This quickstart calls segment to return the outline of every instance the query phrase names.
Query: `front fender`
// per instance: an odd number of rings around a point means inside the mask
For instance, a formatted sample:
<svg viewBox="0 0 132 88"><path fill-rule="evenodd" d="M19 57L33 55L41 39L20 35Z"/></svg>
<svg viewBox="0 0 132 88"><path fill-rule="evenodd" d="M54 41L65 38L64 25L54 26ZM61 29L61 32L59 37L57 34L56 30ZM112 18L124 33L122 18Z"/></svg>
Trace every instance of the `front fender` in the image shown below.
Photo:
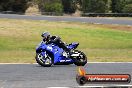
<svg viewBox="0 0 132 88"><path fill-rule="evenodd" d="M44 44L42 44L36 48L36 53L40 53L44 51L45 51L46 47L46 45Z"/></svg>

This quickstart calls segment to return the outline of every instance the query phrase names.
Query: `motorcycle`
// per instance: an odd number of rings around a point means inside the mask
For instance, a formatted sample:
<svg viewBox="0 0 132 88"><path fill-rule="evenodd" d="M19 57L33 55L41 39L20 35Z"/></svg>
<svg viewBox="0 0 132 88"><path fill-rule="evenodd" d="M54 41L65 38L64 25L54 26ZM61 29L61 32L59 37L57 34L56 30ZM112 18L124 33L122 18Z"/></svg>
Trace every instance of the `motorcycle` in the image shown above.
<svg viewBox="0 0 132 88"><path fill-rule="evenodd" d="M61 65L59 64L63 65L74 64L78 66L84 66L87 62L87 58L85 54L81 51L75 49L78 47L79 43L75 43L75 42L68 45L67 44L67 48L69 48L72 52L72 54L70 54L62 49L63 48L58 47L57 45L52 43L50 44L46 44L42 41L41 41L36 48L36 54L35 58L37 63L42 66L47 67L49 67L53 65Z"/></svg>

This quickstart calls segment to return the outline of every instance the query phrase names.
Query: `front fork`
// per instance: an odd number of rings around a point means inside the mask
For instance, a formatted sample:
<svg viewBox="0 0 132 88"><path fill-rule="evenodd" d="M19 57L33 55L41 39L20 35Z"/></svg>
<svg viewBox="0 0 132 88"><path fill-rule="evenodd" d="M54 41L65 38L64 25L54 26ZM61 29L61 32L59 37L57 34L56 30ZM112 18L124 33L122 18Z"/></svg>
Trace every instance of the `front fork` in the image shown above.
<svg viewBox="0 0 132 88"><path fill-rule="evenodd" d="M45 52L41 52L41 55L44 56L45 59L47 56L46 50Z"/></svg>

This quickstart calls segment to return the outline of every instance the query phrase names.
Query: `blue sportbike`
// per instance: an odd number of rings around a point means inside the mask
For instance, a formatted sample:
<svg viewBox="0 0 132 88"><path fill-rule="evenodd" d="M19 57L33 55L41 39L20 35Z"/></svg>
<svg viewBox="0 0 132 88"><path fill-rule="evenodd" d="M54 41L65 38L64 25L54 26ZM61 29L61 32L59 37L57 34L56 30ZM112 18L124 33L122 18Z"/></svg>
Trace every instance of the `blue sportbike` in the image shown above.
<svg viewBox="0 0 132 88"><path fill-rule="evenodd" d="M53 43L49 44L44 43L46 42L41 41L40 43L36 48L36 56L35 58L37 63L42 66L47 67L49 67L53 65L57 65L61 64L63 65L74 64L78 66L83 66L87 63L87 59L86 55L82 52L78 50L75 49L78 47L79 43L72 43L67 45L67 49L68 48L73 52L70 54L62 49L63 48L59 48L56 44Z"/></svg>

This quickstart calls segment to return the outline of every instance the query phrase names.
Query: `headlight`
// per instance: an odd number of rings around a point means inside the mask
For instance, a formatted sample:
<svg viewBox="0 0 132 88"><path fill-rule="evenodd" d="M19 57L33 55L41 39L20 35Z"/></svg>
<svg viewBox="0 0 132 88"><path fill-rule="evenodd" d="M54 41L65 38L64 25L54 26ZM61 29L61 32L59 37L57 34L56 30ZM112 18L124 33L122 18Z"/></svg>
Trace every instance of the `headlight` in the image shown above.
<svg viewBox="0 0 132 88"><path fill-rule="evenodd" d="M42 40L36 47L36 49L40 47L43 42Z"/></svg>

